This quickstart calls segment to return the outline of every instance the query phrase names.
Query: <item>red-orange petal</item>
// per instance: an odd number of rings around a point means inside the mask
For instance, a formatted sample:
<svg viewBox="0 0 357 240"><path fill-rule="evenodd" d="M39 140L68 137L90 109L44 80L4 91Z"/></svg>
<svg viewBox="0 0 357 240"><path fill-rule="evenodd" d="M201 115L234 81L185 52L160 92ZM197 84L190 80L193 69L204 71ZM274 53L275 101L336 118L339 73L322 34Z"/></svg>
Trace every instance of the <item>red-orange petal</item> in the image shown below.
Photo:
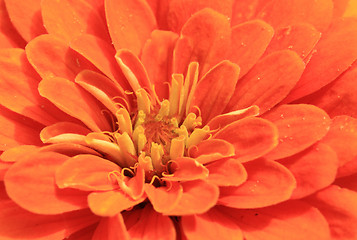
<svg viewBox="0 0 357 240"><path fill-rule="evenodd" d="M24 144L33 145L38 145L38 146L42 144L39 135L41 128L43 128L43 125L39 124L31 119L26 118L21 115L16 114L1 106L0 107L0 129L1 127L0 136L0 152L13 147Z"/></svg>
<svg viewBox="0 0 357 240"><path fill-rule="evenodd" d="M180 183L176 182L167 182L167 186L164 186L157 188L150 184L145 184L145 191L155 211L162 213L170 210L176 206L181 198L183 193L183 189Z"/></svg>
<svg viewBox="0 0 357 240"><path fill-rule="evenodd" d="M145 68L137 56L133 54L134 53L129 50L125 49L121 49L116 52L115 58L118 64L134 92L142 88L146 89L149 93L152 93L152 86Z"/></svg>
<svg viewBox="0 0 357 240"><path fill-rule="evenodd" d="M322 110L312 105L300 104L296 105L282 105L269 112L262 117L273 122L277 126L279 133L279 145L264 157L272 160L291 156L307 148L325 136L329 130L331 121L328 115Z"/></svg>
<svg viewBox="0 0 357 240"><path fill-rule="evenodd" d="M120 108L116 104L120 104L128 109L130 106L127 100L127 96L124 91L120 85L101 74L93 71L85 70L77 74L75 81L78 84L91 94L105 106L115 115Z"/></svg>
<svg viewBox="0 0 357 240"><path fill-rule="evenodd" d="M56 187L55 182L55 172L69 157L55 153L47 152L45 153L39 153L29 156L27 159L14 163L5 175L4 180L7 192L10 198L20 206L31 212L41 214L58 214L75 210L82 209L87 207L86 194L83 192L75 190L61 190Z"/></svg>
<svg viewBox="0 0 357 240"><path fill-rule="evenodd" d="M231 111L248 107L252 105L258 105L261 114L269 110L285 98L298 81L303 73L305 66L304 62L302 60L295 52L287 50L283 50L272 53L259 61L247 75L238 81L234 94L227 107L227 111Z"/></svg>
<svg viewBox="0 0 357 240"><path fill-rule="evenodd" d="M240 66L241 71L240 76L244 76L253 66L263 54L271 40L274 34L274 31L272 27L263 21L259 20L252 20L233 27L232 29L231 42L231 47L230 52L228 55L228 59Z"/></svg>
<svg viewBox="0 0 357 240"><path fill-rule="evenodd" d="M24 159L28 156L34 153L37 153L40 149L39 147L32 145L21 145L13 148L11 148L3 152L0 156L0 158L2 161L11 163L19 161Z"/></svg>
<svg viewBox="0 0 357 240"><path fill-rule="evenodd" d="M282 165L276 162L260 159L243 164L248 174L247 180L241 185L237 187L220 187L220 197L217 204L235 208L260 208L276 204L288 200L296 186L296 182L294 177L290 171Z"/></svg>
<svg viewBox="0 0 357 240"><path fill-rule="evenodd" d="M247 108L230 112L213 117L207 124L210 128L210 129L214 129L213 130L222 128L227 125L238 120L248 117L252 117L260 115L259 114L259 107L255 105L254 105Z"/></svg>
<svg viewBox="0 0 357 240"><path fill-rule="evenodd" d="M112 190L118 187L113 184L110 180L108 174L113 171L120 171L119 166L103 158L91 155L79 155L68 160L57 169L55 175L56 183L59 188L70 188L77 189L85 191L107 191Z"/></svg>
<svg viewBox="0 0 357 240"><path fill-rule="evenodd" d="M198 107L202 112L202 121L205 123L215 116L221 114L231 98L234 92L235 87L239 76L240 68L235 64L226 60L219 63L207 72L198 83L194 95L193 99L191 103L191 107Z"/></svg>
<svg viewBox="0 0 357 240"><path fill-rule="evenodd" d="M244 167L239 161L234 158L226 158L206 165L206 167L209 171L208 182L212 183L218 186L238 186L245 182L247 178L247 173Z"/></svg>
<svg viewBox="0 0 357 240"><path fill-rule="evenodd" d="M45 99L41 98L37 91L37 86L40 80L39 77L28 62L24 50L12 48L13 49L2 49L0 52L0 67L2 70L0 73L0 104L15 112L35 120L45 125L51 124L61 119L65 119L69 115L65 115Z"/></svg>
<svg viewBox="0 0 357 240"><path fill-rule="evenodd" d="M113 80L115 80L118 84L128 91L130 88L129 84L124 80L124 75L120 70L114 57L116 52L112 45L104 40L89 34L84 34L77 37L70 42L70 47L74 50L80 54L89 61L101 71L108 77Z"/></svg>
<svg viewBox="0 0 357 240"><path fill-rule="evenodd" d="M322 88L334 80L350 66L357 58L357 48L354 46L357 41L357 20L352 18L341 19L333 23L327 32L326 31L316 46L315 50L312 51L312 56L300 80L284 101L285 102L290 102L312 93Z"/></svg>
<svg viewBox="0 0 357 240"><path fill-rule="evenodd" d="M69 142L70 143L57 143L48 145L38 150L41 152L54 152L62 154L71 157L81 154L89 154L97 156L102 156L101 154L97 152L93 149L82 145Z"/></svg>
<svg viewBox="0 0 357 240"><path fill-rule="evenodd" d="M0 161L0 181L3 181L4 177L5 174L12 165L13 164L9 162L5 162L1 160Z"/></svg>
<svg viewBox="0 0 357 240"><path fill-rule="evenodd" d="M106 130L110 130L111 128L105 117L101 112L103 108L94 98L74 83L68 80L63 78L56 78L45 79L41 81L39 85L39 89L40 95L46 98L56 105L58 108L81 121L94 131L100 132Z"/></svg>
<svg viewBox="0 0 357 240"><path fill-rule="evenodd" d="M232 218L221 212L217 208L213 208L202 215L182 216L182 228L185 235L188 239L210 239L233 240L243 240L243 236L242 232L240 228Z"/></svg>
<svg viewBox="0 0 357 240"><path fill-rule="evenodd" d="M117 214L117 215L112 217L106 218L102 218L93 235L91 238L93 240L118 240L116 239L125 240L129 240L129 234L127 230L125 225L124 220L121 214Z"/></svg>
<svg viewBox="0 0 357 240"><path fill-rule="evenodd" d="M188 153L190 157L195 158L196 161L202 164L206 164L214 161L228 157L231 157L235 155L235 149L233 145L226 141L221 139L207 139L190 148L189 147Z"/></svg>
<svg viewBox="0 0 357 240"><path fill-rule="evenodd" d="M152 10L155 15L158 26L158 29L168 30L167 14L168 16L169 7L169 3L172 1L170 0L146 0L150 6Z"/></svg>
<svg viewBox="0 0 357 240"><path fill-rule="evenodd" d="M185 73L190 62L198 62L200 69L199 75L202 76L211 68L220 62L226 57L226 53L229 48L231 39L231 31L229 22L227 17L211 9L204 9L191 16L191 17L185 24L182 29L180 37L176 44L174 51L173 72L176 73Z"/></svg>
<svg viewBox="0 0 357 240"><path fill-rule="evenodd" d="M236 224L242 229L245 239L250 240L258 240L262 239L277 240L289 239L290 240L301 240L305 239L318 240L326 240L330 239L329 227L323 215L315 208L301 201L289 201L278 205L265 208L248 210L242 210L218 207L218 209L235 220Z"/></svg>
<svg viewBox="0 0 357 240"><path fill-rule="evenodd" d="M279 50L289 49L294 51L303 59L308 56L315 46L321 37L321 33L314 28L311 24L305 24L298 24L285 27L277 29L272 40L269 45L264 54L266 55Z"/></svg>
<svg viewBox="0 0 357 240"><path fill-rule="evenodd" d="M332 148L336 153L338 157L339 163L339 177L348 175L348 172L345 171L344 166L347 163L357 158L357 119L347 116L337 116L332 120L331 127L329 131L325 137L320 141L326 144Z"/></svg>
<svg viewBox="0 0 357 240"><path fill-rule="evenodd" d="M24 2L20 2L16 0L4 0L8 12L12 23L13 23L17 30L26 41L29 41L39 35L46 33L45 27L44 29L43 24L41 14L41 0L31 0Z"/></svg>
<svg viewBox="0 0 357 240"><path fill-rule="evenodd" d="M263 7L274 0L254 0L250 1L234 1L234 3L232 9L232 14L231 25L234 26L241 23L254 19L256 19L256 16L260 11Z"/></svg>
<svg viewBox="0 0 357 240"><path fill-rule="evenodd" d="M11 21L9 16L8 11L6 8L4 0L0 0L0 21L2 25L2 26L0 30L0 48L15 48L17 47L22 48L24 47L26 43L25 41L16 30Z"/></svg>
<svg viewBox="0 0 357 240"><path fill-rule="evenodd" d="M357 62L349 69L343 75L320 91L315 94L311 95L310 103L319 107L325 110L331 117L335 117L339 115L348 115L357 118L357 95L355 94L357 91L357 86L356 82L357 76Z"/></svg>
<svg viewBox="0 0 357 240"><path fill-rule="evenodd" d="M174 46L178 38L178 35L172 32L156 30L151 33L151 38L144 44L141 60L146 70L150 80L153 85L154 89L160 100L164 99L168 99L168 92L169 94L168 85L164 82L169 82L171 78L172 68L172 60Z"/></svg>
<svg viewBox="0 0 357 240"><path fill-rule="evenodd" d="M0 198L0 222L1 226L0 231L0 238L3 240L24 239L50 240L59 240L66 239L69 235L98 221L98 218L87 210L76 211L64 214L50 215L35 214L27 211L17 205L2 193L6 191L1 189Z"/></svg>
<svg viewBox="0 0 357 240"><path fill-rule="evenodd" d="M140 214L136 220L128 229L129 234L131 240L146 240L159 239L176 240L176 234L174 225L170 218L154 211L150 205L146 205L146 206L140 213ZM151 225L148 228L148 222Z"/></svg>
<svg viewBox="0 0 357 240"><path fill-rule="evenodd" d="M57 77L61 77L73 80L77 74L84 69L95 70L97 69L87 60L68 46L65 42L61 40L61 39L51 35L42 35L29 42L25 49L26 51L26 55L29 61L34 68L39 74L43 78Z"/></svg>
<svg viewBox="0 0 357 240"><path fill-rule="evenodd" d="M171 0L170 2L168 15L167 19L170 30L179 33L182 27L193 14L205 8L209 8L218 12L230 18L232 14L232 10L233 0L223 0L219 1L211 0Z"/></svg>
<svg viewBox="0 0 357 240"><path fill-rule="evenodd" d="M105 0L105 10L109 31L113 44L117 50L124 48L128 49L136 55L139 55L146 40L149 39L151 33L156 27L156 22L155 17L148 4L145 0L135 0L131 1L119 0Z"/></svg>
<svg viewBox="0 0 357 240"><path fill-rule="evenodd" d="M57 0L43 0L41 3L41 13L44 25L49 34L57 36L68 42L75 37L83 33L88 33L105 39L109 41L109 35L106 28L106 24L103 20L97 8L96 10L96 5L92 5L86 1L82 0L73 1L67 0L55 1Z"/></svg>
<svg viewBox="0 0 357 240"><path fill-rule="evenodd" d="M332 18L333 10L333 4L332 0L317 0L313 2L309 0L281 0L277 1L272 1L263 8L257 16L259 18L263 19L276 28L284 27L298 23L311 23L314 27L320 31L326 30L329 26Z"/></svg>
<svg viewBox="0 0 357 240"><path fill-rule="evenodd" d="M52 138L62 134L72 133L85 136L91 132L90 130L83 126L75 123L69 122L59 122L52 125L46 127L41 130L40 136L42 141L45 142Z"/></svg>
<svg viewBox="0 0 357 240"><path fill-rule="evenodd" d="M116 215L122 211L126 210L144 201L146 197L142 197L136 200L134 200L124 193L119 190L118 191L96 192L90 193L88 196L88 203L89 207L93 213L99 216L106 217L112 217Z"/></svg>
<svg viewBox="0 0 357 240"><path fill-rule="evenodd" d="M331 233L333 239L339 240L346 239L355 239L357 235L357 230L355 227L357 224L357 208L356 204L357 200L357 192L346 189L341 188L335 185L330 186L330 187L323 190L308 198L307 202L311 204L318 209L323 214L327 221L329 225Z"/></svg>
<svg viewBox="0 0 357 240"><path fill-rule="evenodd" d="M260 157L272 150L278 143L278 131L275 125L264 119L251 117L249 118L245 118L232 123L226 126L215 134L214 138L218 139L222 139L230 143L235 147L237 159L242 162L249 161Z"/></svg>
<svg viewBox="0 0 357 240"><path fill-rule="evenodd" d="M181 183L183 190L182 196L177 204L174 208L164 212L165 215L182 215L201 214L205 212L211 208L216 204L219 195L219 191L218 187L205 181L201 180L197 180L193 181L183 182Z"/></svg>
<svg viewBox="0 0 357 240"><path fill-rule="evenodd" d="M338 159L334 151L327 145L319 143L300 153L291 157L285 159L281 159L279 162L289 169L296 179L297 185L293 192L291 198L294 199L302 198L311 194L330 185L335 179L338 167Z"/></svg>

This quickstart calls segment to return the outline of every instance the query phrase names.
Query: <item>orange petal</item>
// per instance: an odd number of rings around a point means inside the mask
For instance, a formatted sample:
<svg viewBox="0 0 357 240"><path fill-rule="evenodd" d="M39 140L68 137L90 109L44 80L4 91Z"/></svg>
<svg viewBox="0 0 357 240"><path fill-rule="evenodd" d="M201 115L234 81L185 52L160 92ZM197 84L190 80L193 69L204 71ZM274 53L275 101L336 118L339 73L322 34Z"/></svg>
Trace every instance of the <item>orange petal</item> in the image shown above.
<svg viewBox="0 0 357 240"><path fill-rule="evenodd" d="M264 54L266 55L279 50L289 49L295 51L303 60L311 52L317 43L320 39L321 33L315 29L312 25L304 23L306 24L298 24L285 27L277 29L275 33L274 37L270 43Z"/></svg>
<svg viewBox="0 0 357 240"><path fill-rule="evenodd" d="M158 23L158 28L161 29L167 30L168 28L167 17L169 9L169 2L170 4L171 0L145 0L147 1L156 17L157 25Z"/></svg>
<svg viewBox="0 0 357 240"><path fill-rule="evenodd" d="M9 149L5 151L0 155L0 159L5 162L16 162L22 160L28 156L32 154L36 153L40 150L39 149L37 146L31 145L22 145L12 148Z"/></svg>
<svg viewBox="0 0 357 240"><path fill-rule="evenodd" d="M42 152L54 152L58 153L71 157L81 154L89 154L97 156L102 156L102 155L91 148L81 145L72 143L54 143L56 144L51 144L41 148L39 151Z"/></svg>
<svg viewBox="0 0 357 240"><path fill-rule="evenodd" d="M79 155L68 160L57 169L55 177L56 177L56 183L59 188L72 188L81 190L86 191L107 191L112 190L118 186L113 185L109 178L108 174L113 171L120 171L119 166L114 163L102 158L90 155Z"/></svg>
<svg viewBox="0 0 357 240"><path fill-rule="evenodd" d="M240 76L244 76L253 66L263 54L272 38L274 34L274 31L272 27L266 23L260 20L254 20L232 27L232 40L230 52L228 59L240 66L241 71Z"/></svg>
<svg viewBox="0 0 357 240"><path fill-rule="evenodd" d="M345 12L349 2L351 1L349 0L333 0L334 7L333 12L334 19L335 18L337 18L342 17Z"/></svg>
<svg viewBox="0 0 357 240"><path fill-rule="evenodd" d="M15 47L23 48L26 44L25 40L21 37L14 27L9 17L8 11L6 8L4 0L0 0L0 21L2 25L1 29L0 30L0 44L1 48L17 48Z"/></svg>
<svg viewBox="0 0 357 240"><path fill-rule="evenodd" d="M148 75L160 100L163 99L168 99L168 94L169 92L168 85L164 83L169 81L171 77L172 69L172 61L173 49L179 35L168 31L162 31L156 30L151 33L151 38L145 43L142 54L141 60L146 69Z"/></svg>
<svg viewBox="0 0 357 240"><path fill-rule="evenodd" d="M219 194L218 187L212 184L206 182L202 180L194 180L196 181L182 182L181 184L183 188L183 193L178 203L174 208L164 212L165 215L182 215L201 214L205 212L211 208L216 204Z"/></svg>
<svg viewBox="0 0 357 240"><path fill-rule="evenodd" d="M357 192L345 189L333 185L323 190L308 198L307 201L319 210L324 216L328 222L333 239L354 239L357 235L357 229L354 227L357 226Z"/></svg>
<svg viewBox="0 0 357 240"><path fill-rule="evenodd" d="M22 116L12 112L5 108L0 105L0 129L1 127L0 136L0 152L13 147L24 144L31 145L42 145L39 135L41 128L43 128L43 125L39 124L31 119L26 118Z"/></svg>
<svg viewBox="0 0 357 240"><path fill-rule="evenodd" d="M206 166L209 171L208 182L212 183L218 186L236 186L240 185L247 180L247 173L243 165L237 160L233 158L226 158L228 159L223 159L209 164L207 165Z"/></svg>
<svg viewBox="0 0 357 240"><path fill-rule="evenodd" d="M232 14L232 10L233 0L223 0L219 1L211 0L171 0L170 2L168 15L167 19L170 30L179 33L182 27L193 14L205 8L209 8L218 12L230 18Z"/></svg>
<svg viewBox="0 0 357 240"><path fill-rule="evenodd" d="M69 0L63 0L59 1L55 0L43 0L41 3L41 12L45 27L49 34L54 35L68 42L75 37L83 33L88 33L105 39L109 41L109 36L106 30L106 24L103 20L98 9L86 1L82 0L73 1Z"/></svg>
<svg viewBox="0 0 357 240"><path fill-rule="evenodd" d="M320 141L326 144L332 148L336 153L338 157L339 163L339 176L344 176L348 173L344 169L344 165L349 162L354 160L357 156L357 119L347 116L337 116L332 120L331 127L329 131L325 137Z"/></svg>
<svg viewBox="0 0 357 240"><path fill-rule="evenodd" d="M280 138L279 141L279 145L272 151L264 157L272 160L291 156L307 148L325 136L329 129L331 120L327 114L322 110L312 105L300 104L298 105L282 105L264 115L264 118L273 122L278 128Z"/></svg>
<svg viewBox="0 0 357 240"><path fill-rule="evenodd" d="M207 124L210 128L211 129L219 129L235 121L248 117L258 116L259 114L259 107L255 105L254 105L247 108L230 112L213 117Z"/></svg>
<svg viewBox="0 0 357 240"><path fill-rule="evenodd" d="M261 114L269 110L287 96L288 94L298 81L304 70L305 65L300 57L295 52L287 50L283 50L281 51L275 52L265 57L259 61L247 75L238 81L234 94L227 107L227 111L231 111L248 107L252 105L257 105L260 109L260 114Z"/></svg>
<svg viewBox="0 0 357 240"><path fill-rule="evenodd" d="M120 86L127 90L131 89L129 85L126 81L123 81L124 77L123 73L119 69L114 57L116 53L112 45L104 40L89 34L83 34L74 39L70 43L70 47L74 50L80 54L89 61L107 76L111 79L116 81Z"/></svg>
<svg viewBox="0 0 357 240"><path fill-rule="evenodd" d="M210 239L233 240L243 240L243 236L242 232L240 228L233 219L221 212L216 208L212 208L212 209L205 213L201 215L183 216L182 221L183 232L188 239Z"/></svg>
<svg viewBox="0 0 357 240"><path fill-rule="evenodd" d="M119 239L124 240L129 240L130 238L125 226L124 220L121 214L117 214L117 215L112 217L106 218L102 218L100 222L93 235L90 239L95 240L115 240Z"/></svg>
<svg viewBox="0 0 357 240"><path fill-rule="evenodd" d="M128 104L127 97L120 85L116 84L108 78L103 75L93 71L85 70L77 74L75 81L77 83L86 90L90 93L105 106L115 115L119 109L118 104L120 104L125 107L129 108ZM116 103L115 99L118 99Z"/></svg>
<svg viewBox="0 0 357 240"><path fill-rule="evenodd" d="M140 88L144 88L148 90L146 91L152 92L152 85L149 79L146 71L143 65L137 56L135 55L130 51L125 49L122 49L116 52L115 58L122 71L134 92L140 89Z"/></svg>
<svg viewBox="0 0 357 240"><path fill-rule="evenodd" d="M4 106L13 111L37 121L45 125L51 124L61 119L64 119L69 116L60 111L49 102L41 97L40 96L37 91L37 86L40 80L40 79L27 60L24 50L12 48L13 49L4 49L0 51L0 67L2 70L0 73L0 103Z"/></svg>
<svg viewBox="0 0 357 240"><path fill-rule="evenodd" d="M42 78L61 77L73 80L77 74L84 69L93 70L97 69L88 61L79 54L73 50L69 48L68 44L62 41L61 39L51 35L42 35L29 42L25 49L26 51L26 55L29 61Z"/></svg>
<svg viewBox="0 0 357 240"><path fill-rule="evenodd" d="M168 216L164 216L159 213L155 212L150 205L146 205L146 206L140 213L134 224L133 222L128 229L131 240L146 240L159 239L176 240L176 235L175 228L172 221ZM150 223L150 227L148 227L147 223Z"/></svg>
<svg viewBox="0 0 357 240"><path fill-rule="evenodd" d="M26 159L17 162L13 164L6 174L4 180L7 192L11 199L20 206L31 212L41 214L58 214L88 207L87 206L86 194L83 192L72 190L61 190L56 187L55 182L55 172L69 157L55 153L47 152L45 153L39 153L32 155Z"/></svg>
<svg viewBox="0 0 357 240"><path fill-rule="evenodd" d="M0 231L0 237L2 240L25 239L47 240L52 239L66 239L69 235L98 221L98 218L93 215L89 210L76 211L64 214L50 215L41 215L32 213L25 210L17 205L5 196L0 198L0 222L1 226Z"/></svg>
<svg viewBox="0 0 357 240"><path fill-rule="evenodd" d="M211 119L213 117L221 114L232 96L238 79L240 69L237 65L228 61L222 61L206 73L198 83L194 95L193 99L191 103L191 107L198 107L202 112L202 118L204 123Z"/></svg>
<svg viewBox="0 0 357 240"><path fill-rule="evenodd" d="M330 185L335 179L337 171L338 165L338 159L334 151L327 145L319 143L302 152L291 157L285 159L281 159L279 162L289 169L289 170L294 176L296 180L297 184L296 188L293 192L291 198L294 199L302 198L312 194L318 190L322 189Z"/></svg>
<svg viewBox="0 0 357 240"><path fill-rule="evenodd" d="M13 23L17 30L26 41L29 41L35 37L40 35L46 33L46 31L43 25L41 14L41 0L31 0L24 2L20 2L16 0L4 0L8 12L12 23Z"/></svg>
<svg viewBox="0 0 357 240"><path fill-rule="evenodd" d="M131 1L119 0L105 0L105 9L108 27L111 38L116 50L124 48L128 49L138 56L145 42L150 36L151 32L156 28L156 24L155 17L148 4L145 0L135 0Z"/></svg>
<svg viewBox="0 0 357 240"><path fill-rule="evenodd" d="M202 164L205 164L221 159L234 156L235 152L234 146L228 142L220 139L209 139L201 142L195 146L190 148L188 152L189 156L193 158L198 162Z"/></svg>
<svg viewBox="0 0 357 240"><path fill-rule="evenodd" d="M134 200L121 191L109 191L105 192L93 192L88 195L88 204L93 213L99 216L106 217L113 217L122 211L126 210L144 201L146 197L139 198L138 200Z"/></svg>
<svg viewBox="0 0 357 240"><path fill-rule="evenodd" d="M200 67L200 76L202 76L211 68L221 61L226 57L226 52L230 45L231 30L227 17L210 9L204 9L194 14L185 24L182 29L180 38L179 39L174 50L173 73L185 73L190 62L198 62Z"/></svg>
<svg viewBox="0 0 357 240"><path fill-rule="evenodd" d="M332 83L327 86L317 93L312 95L309 103L317 106L323 109L332 117L340 115L348 115L357 118L357 95L355 94L357 91L357 86L356 82L357 76L357 63L356 63L340 77Z"/></svg>
<svg viewBox="0 0 357 240"><path fill-rule="evenodd" d="M277 162L259 159L258 160L245 163L244 166L248 174L247 180L241 185L237 187L220 187L220 197L218 201L219 204L235 208L259 208L268 206L282 202L289 199L296 185L294 177L287 168Z"/></svg>
<svg viewBox="0 0 357 240"><path fill-rule="evenodd" d="M270 122L264 119L251 117L252 118L245 118L232 123L226 126L215 134L214 138L218 139L222 139L234 145L236 152L237 159L242 162L249 161L258 158L262 156L273 149L278 143L278 132L276 126Z"/></svg>
<svg viewBox="0 0 357 240"><path fill-rule="evenodd" d="M168 186L164 186L157 188L150 184L145 184L145 191L155 211L162 213L170 210L176 206L181 198L183 193L183 189L180 183L176 182L166 182Z"/></svg>
<svg viewBox="0 0 357 240"><path fill-rule="evenodd" d="M276 28L284 27L298 23L311 23L314 27L320 31L326 30L329 26L332 18L333 10L333 5L332 0L317 0L313 2L309 0L282 0L278 1L272 1L263 8L259 14L256 16L263 19Z"/></svg>
<svg viewBox="0 0 357 240"><path fill-rule="evenodd" d="M163 179L169 181L189 181L199 179L204 179L208 177L208 170L200 163L194 159L190 158L186 158L184 157L182 158L178 158L174 160L172 160L172 164L170 164L170 171L174 172L171 174L163 174Z"/></svg>
<svg viewBox="0 0 357 240"><path fill-rule="evenodd" d="M51 78L42 80L39 85L39 89L40 95L46 98L55 104L59 108L63 111L76 118L80 120L90 128L94 131L100 132L103 130L109 130L110 126L105 117L101 112L103 108L93 97L86 92L80 88L74 83L68 80L61 78Z"/></svg>
<svg viewBox="0 0 357 240"><path fill-rule="evenodd" d="M245 239L250 240L266 239L273 240L281 240L285 239L294 240L300 240L307 239L315 240L330 239L329 227L324 217L317 209L301 201L290 201L274 206L259 209L243 210L219 207L218 209L230 217L232 217L243 232Z"/></svg>
<svg viewBox="0 0 357 240"><path fill-rule="evenodd" d="M256 16L264 6L275 0L252 0L250 1L234 1L234 3L232 9L233 10L232 14L231 25L234 26L240 23L242 23L252 19L256 19Z"/></svg>
<svg viewBox="0 0 357 240"><path fill-rule="evenodd" d="M285 102L290 102L312 93L322 88L334 80L352 64L357 58L357 48L354 46L357 41L357 20L352 18L350 19L342 19L334 22L326 33L325 32L318 44L316 45L316 49L312 52L312 56L300 80L295 87L284 101Z"/></svg>
<svg viewBox="0 0 357 240"><path fill-rule="evenodd" d="M40 136L42 141L45 142L52 138L62 134L72 133L85 136L91 132L90 130L83 126L75 123L67 122L59 122L44 128L44 129L41 130Z"/></svg>

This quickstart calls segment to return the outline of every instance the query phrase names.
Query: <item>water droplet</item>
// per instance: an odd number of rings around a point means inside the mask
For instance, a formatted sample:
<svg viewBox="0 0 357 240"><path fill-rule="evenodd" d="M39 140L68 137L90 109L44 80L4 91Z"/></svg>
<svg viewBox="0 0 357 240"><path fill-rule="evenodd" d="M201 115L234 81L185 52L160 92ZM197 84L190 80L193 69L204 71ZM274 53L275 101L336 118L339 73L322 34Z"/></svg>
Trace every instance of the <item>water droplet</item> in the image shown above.
<svg viewBox="0 0 357 240"><path fill-rule="evenodd" d="M289 140L293 140L293 136L292 138L290 135Z"/></svg>
<svg viewBox="0 0 357 240"><path fill-rule="evenodd" d="M279 139L279 140L281 143L285 141L283 139Z"/></svg>
<svg viewBox="0 0 357 240"><path fill-rule="evenodd" d="M293 47L294 46L290 45L289 44L288 49L292 49Z"/></svg>
<svg viewBox="0 0 357 240"><path fill-rule="evenodd" d="M280 118L284 119L284 115L282 114L281 113Z"/></svg>
<svg viewBox="0 0 357 240"><path fill-rule="evenodd" d="M289 124L287 124L287 128L290 128L292 126Z"/></svg>
<svg viewBox="0 0 357 240"><path fill-rule="evenodd" d="M241 46L246 47L247 45L243 42L241 42Z"/></svg>
<svg viewBox="0 0 357 240"><path fill-rule="evenodd" d="M302 117L302 120L305 121L307 119L304 117Z"/></svg>
<svg viewBox="0 0 357 240"><path fill-rule="evenodd" d="M262 78L258 77L257 76L257 80L260 80Z"/></svg>

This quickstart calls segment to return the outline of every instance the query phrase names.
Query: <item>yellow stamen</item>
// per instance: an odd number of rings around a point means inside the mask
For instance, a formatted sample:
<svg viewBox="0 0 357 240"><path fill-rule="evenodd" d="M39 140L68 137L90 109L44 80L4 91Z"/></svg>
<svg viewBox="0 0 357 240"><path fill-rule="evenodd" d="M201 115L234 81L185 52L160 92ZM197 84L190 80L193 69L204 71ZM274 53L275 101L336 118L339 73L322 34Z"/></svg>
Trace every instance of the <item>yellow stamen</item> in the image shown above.
<svg viewBox="0 0 357 240"><path fill-rule="evenodd" d="M182 125L183 125L190 131L191 131L198 126L201 126L202 124L202 119L199 117L197 118L196 114L195 114L191 112L191 113L188 114L185 119Z"/></svg>
<svg viewBox="0 0 357 240"><path fill-rule="evenodd" d="M137 119L135 125L135 127L134 132L136 128L141 125L145 122L146 114L145 115L144 111L140 110L138 112Z"/></svg>
<svg viewBox="0 0 357 240"><path fill-rule="evenodd" d="M131 156L135 156L136 154L136 152L134 144L131 139L127 132L122 133L124 134L115 133L114 136L116 140L116 141L121 148L122 158L125 159L126 165L127 166L133 166L136 162L136 160Z"/></svg>
<svg viewBox="0 0 357 240"><path fill-rule="evenodd" d="M201 129L197 128L192 132L187 141L186 147L188 148L194 145L196 145L200 142L205 138L206 138L210 131L209 127L207 126L206 126L202 128Z"/></svg>
<svg viewBox="0 0 357 240"><path fill-rule="evenodd" d="M150 114L151 106L151 101L148 94L143 88L139 89L135 92L137 97L137 103L139 112L140 110L147 114Z"/></svg>
<svg viewBox="0 0 357 240"><path fill-rule="evenodd" d="M173 74L172 77L172 85L170 90L170 94L169 98L170 106L169 112L170 116L178 115L179 111L179 106L181 97L181 93L183 96L183 90L182 92L183 84L183 75L181 74Z"/></svg>
<svg viewBox="0 0 357 240"><path fill-rule="evenodd" d="M199 64L196 62L191 62L189 65L187 74L187 78L190 78L190 82L188 83L189 93L186 104L186 114L188 114L190 110L191 106L191 104L196 88L198 80L198 72ZM188 81L187 79L186 81ZM191 82L192 80L192 84Z"/></svg>
<svg viewBox="0 0 357 240"><path fill-rule="evenodd" d="M161 171L163 169L162 162L162 157L164 153L164 152L163 148L161 144L153 143L152 143L151 147L151 151L150 153L152 161L153 166L155 170Z"/></svg>
<svg viewBox="0 0 357 240"><path fill-rule="evenodd" d="M164 117L169 115L170 107L170 102L167 100L163 100L162 104L161 102L161 107L158 114L159 114Z"/></svg>
<svg viewBox="0 0 357 240"><path fill-rule="evenodd" d="M116 113L117 123L119 127L119 129L122 133L126 132L127 133L131 136L132 136L132 125L130 116L128 112L125 108L120 108Z"/></svg>
<svg viewBox="0 0 357 240"><path fill-rule="evenodd" d="M140 165L141 165L145 172L152 171L153 169L152 161L150 157L149 156L145 156L145 153L141 153L139 157L138 156L138 161Z"/></svg>
<svg viewBox="0 0 357 240"><path fill-rule="evenodd" d="M172 139L170 149L170 157L171 159L175 159L178 158L183 157L185 146L185 137L183 136L179 136L179 137Z"/></svg>

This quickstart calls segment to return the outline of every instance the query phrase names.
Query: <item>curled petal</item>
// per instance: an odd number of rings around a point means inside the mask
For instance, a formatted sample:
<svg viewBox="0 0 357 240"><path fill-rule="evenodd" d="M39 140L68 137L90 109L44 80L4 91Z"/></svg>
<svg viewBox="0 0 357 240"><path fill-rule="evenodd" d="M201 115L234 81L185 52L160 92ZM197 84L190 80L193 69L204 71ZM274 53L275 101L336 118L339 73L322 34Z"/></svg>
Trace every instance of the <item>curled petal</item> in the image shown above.
<svg viewBox="0 0 357 240"><path fill-rule="evenodd" d="M189 181L199 179L203 179L207 178L208 174L208 170L200 163L194 159L190 158L179 158L174 160L170 165L171 171L174 173L167 175L165 174L163 177L164 180L173 181Z"/></svg>

